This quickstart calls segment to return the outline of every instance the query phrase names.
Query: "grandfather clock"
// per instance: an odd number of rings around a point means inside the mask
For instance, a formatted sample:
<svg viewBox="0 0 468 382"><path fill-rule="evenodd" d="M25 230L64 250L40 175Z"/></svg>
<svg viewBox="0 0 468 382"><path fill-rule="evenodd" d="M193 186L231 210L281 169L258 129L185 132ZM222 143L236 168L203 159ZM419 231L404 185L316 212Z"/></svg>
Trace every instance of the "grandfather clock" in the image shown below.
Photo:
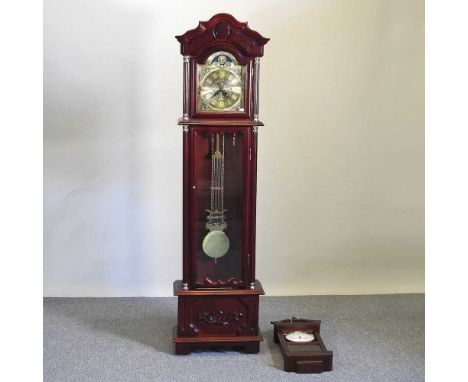
<svg viewBox="0 0 468 382"><path fill-rule="evenodd" d="M183 129L183 279L174 282L174 293L178 298L178 324L174 330L175 354L189 354L192 348L221 346L242 348L246 353L257 353L262 337L258 327L259 296L264 294L261 284L255 277L255 228L257 149L257 128L263 125L258 118L259 90L259 61L268 40L229 14L217 14L208 21L199 23L198 27L176 37L180 44L183 57L183 115L179 122Z"/></svg>

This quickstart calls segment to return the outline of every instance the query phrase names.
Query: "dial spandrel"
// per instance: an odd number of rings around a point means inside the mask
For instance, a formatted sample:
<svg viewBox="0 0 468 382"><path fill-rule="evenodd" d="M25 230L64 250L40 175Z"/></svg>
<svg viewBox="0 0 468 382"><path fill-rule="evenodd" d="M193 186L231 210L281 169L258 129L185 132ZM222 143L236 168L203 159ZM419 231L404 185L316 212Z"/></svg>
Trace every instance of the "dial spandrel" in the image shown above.
<svg viewBox="0 0 468 382"><path fill-rule="evenodd" d="M225 112L240 112L244 111L244 88L245 66L239 64L233 55L227 52L216 52L209 57L204 64L198 66L198 111Z"/></svg>

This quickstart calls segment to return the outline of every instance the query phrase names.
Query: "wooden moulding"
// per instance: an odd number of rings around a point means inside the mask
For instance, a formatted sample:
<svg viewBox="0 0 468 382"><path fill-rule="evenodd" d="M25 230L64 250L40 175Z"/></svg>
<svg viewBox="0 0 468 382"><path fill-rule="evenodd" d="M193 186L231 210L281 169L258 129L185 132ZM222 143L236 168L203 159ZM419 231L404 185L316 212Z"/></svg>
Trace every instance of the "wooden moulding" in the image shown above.
<svg viewBox="0 0 468 382"><path fill-rule="evenodd" d="M191 118L187 119L179 118L178 125L199 126L219 126L228 127L232 126L236 127L241 126L265 126L262 122L258 120L257 121L250 119L245 118L233 119L235 118L217 119L216 120L205 118Z"/></svg>
<svg viewBox="0 0 468 382"><path fill-rule="evenodd" d="M248 23L239 21L229 14L221 13L213 16L209 21L200 21L197 27L188 31L182 35L176 37L181 45L181 55L199 56L204 53L208 48L219 45L235 46L244 57L258 57L263 56L263 47L269 40L248 27Z"/></svg>
<svg viewBox="0 0 468 382"><path fill-rule="evenodd" d="M209 337L202 337L198 338L194 337L187 338L178 336L178 326L174 326L173 331L173 342L175 345L175 355L187 355L191 353L192 349L197 348L212 348L223 347L241 350L246 354L255 354L259 352L259 343L264 340L259 330L257 336L250 336L236 337L228 336L220 337L222 336L207 338Z"/></svg>
<svg viewBox="0 0 468 382"><path fill-rule="evenodd" d="M182 280L176 280L173 284L173 288L174 296L185 296L222 295L264 295L265 293L261 284L259 280L255 280L255 289L244 289L222 288L218 288L193 289L183 290Z"/></svg>
<svg viewBox="0 0 468 382"><path fill-rule="evenodd" d="M305 373L320 373L332 370L332 366L333 352L327 350L325 345L322 340L320 334L320 320L308 320L292 318L292 319L271 322L274 326L274 342L279 344L284 361L284 370L288 372ZM316 338L311 342L303 343L291 342L286 339L286 335L295 331L302 331L313 334ZM301 349L299 352L297 349Z"/></svg>

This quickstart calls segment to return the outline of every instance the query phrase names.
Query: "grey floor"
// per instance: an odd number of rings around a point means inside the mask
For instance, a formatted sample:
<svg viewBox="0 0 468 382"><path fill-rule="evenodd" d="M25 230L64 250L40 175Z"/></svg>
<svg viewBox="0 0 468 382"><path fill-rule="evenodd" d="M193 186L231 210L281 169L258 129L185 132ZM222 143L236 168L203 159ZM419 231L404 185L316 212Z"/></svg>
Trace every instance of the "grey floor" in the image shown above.
<svg viewBox="0 0 468 382"><path fill-rule="evenodd" d="M273 297L261 297L260 312L261 329L265 338L258 355L241 354L234 351L206 351L194 353L188 356L174 356L171 342L173 326L176 320L176 298L44 298L44 381L224 381L354 381L358 382L403 381L424 381L424 294L408 294L402 295ZM282 358L277 345L272 342L272 326L269 321L288 318L293 314L299 318L322 319L322 337L329 350L334 352L333 371L317 375L301 375L282 371Z"/></svg>

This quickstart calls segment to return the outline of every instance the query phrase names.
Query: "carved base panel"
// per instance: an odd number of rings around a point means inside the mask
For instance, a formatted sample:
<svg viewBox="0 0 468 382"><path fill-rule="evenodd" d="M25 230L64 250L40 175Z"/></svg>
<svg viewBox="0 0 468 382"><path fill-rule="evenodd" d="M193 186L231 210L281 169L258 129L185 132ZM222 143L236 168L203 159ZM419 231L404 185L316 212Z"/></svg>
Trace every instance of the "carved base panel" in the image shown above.
<svg viewBox="0 0 468 382"><path fill-rule="evenodd" d="M175 329L174 340L177 354L189 354L192 348L199 347L241 347L245 353L257 353L259 349L259 343L262 339L258 326L259 295L265 293L258 282L259 288L252 290L247 289L239 290L201 290L183 291L175 290L178 300L178 324Z"/></svg>
<svg viewBox="0 0 468 382"><path fill-rule="evenodd" d="M179 327L177 336L184 337L217 336L256 336L258 333L258 296L199 296L195 297L179 296L178 301L178 311L179 316L178 323Z"/></svg>

